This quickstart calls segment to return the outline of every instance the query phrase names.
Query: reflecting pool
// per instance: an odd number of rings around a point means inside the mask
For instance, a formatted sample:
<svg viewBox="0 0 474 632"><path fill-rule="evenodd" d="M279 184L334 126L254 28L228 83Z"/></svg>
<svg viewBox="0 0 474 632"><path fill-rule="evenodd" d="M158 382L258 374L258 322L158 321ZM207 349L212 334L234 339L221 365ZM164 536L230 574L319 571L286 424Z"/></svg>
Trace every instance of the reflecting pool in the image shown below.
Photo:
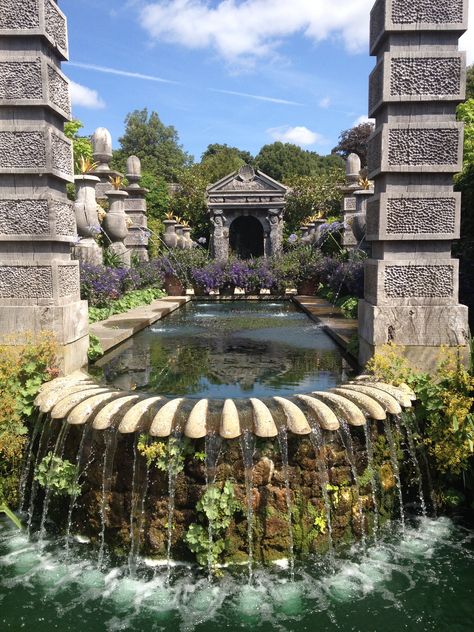
<svg viewBox="0 0 474 632"><path fill-rule="evenodd" d="M270 397L276 394L288 395L316 390L326 390L340 383L350 370L338 347L324 331L289 301L275 303L265 302L231 301L227 302L193 302L143 331L104 357L98 364L103 369L106 382L125 389L135 388L170 396L223 398Z"/></svg>

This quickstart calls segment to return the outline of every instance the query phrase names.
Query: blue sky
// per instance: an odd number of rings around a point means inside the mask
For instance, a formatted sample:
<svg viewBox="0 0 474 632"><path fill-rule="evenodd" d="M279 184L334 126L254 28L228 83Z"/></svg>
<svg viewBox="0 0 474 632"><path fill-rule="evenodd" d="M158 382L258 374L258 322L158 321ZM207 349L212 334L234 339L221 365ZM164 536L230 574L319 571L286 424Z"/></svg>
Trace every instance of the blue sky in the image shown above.
<svg viewBox="0 0 474 632"><path fill-rule="evenodd" d="M374 65L367 46L369 13L374 0L61 0L59 4L69 20L70 63L64 63L63 70L71 78L74 116L84 122L86 134L101 126L108 127L116 144L124 129L124 118L128 112L145 107L157 111L164 123L175 125L185 149L198 159L209 143L226 143L256 153L264 144L278 140L293 142L322 154L329 153L341 132L366 115L368 76ZM463 43L471 63L474 52L469 32Z"/></svg>

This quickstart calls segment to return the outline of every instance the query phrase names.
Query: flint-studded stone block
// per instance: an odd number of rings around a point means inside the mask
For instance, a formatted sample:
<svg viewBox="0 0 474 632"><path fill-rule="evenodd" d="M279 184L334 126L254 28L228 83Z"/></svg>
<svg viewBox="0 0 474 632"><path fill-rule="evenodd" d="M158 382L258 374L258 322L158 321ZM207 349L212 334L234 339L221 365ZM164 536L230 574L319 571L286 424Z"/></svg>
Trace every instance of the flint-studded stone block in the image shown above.
<svg viewBox="0 0 474 632"><path fill-rule="evenodd" d="M48 305L52 304L61 305L73 299L77 300L79 296L80 279L79 274L79 267L77 262L68 260L64 262L52 261L41 263L33 261L19 259L6 262L0 262L0 299L2 299L2 310L4 305L30 305L39 304Z"/></svg>
<svg viewBox="0 0 474 632"><path fill-rule="evenodd" d="M383 193L374 197L368 204L367 213L367 237L368 241L398 240L402 241L413 240L419 241L432 240L449 240L458 239L460 235L460 221L461 195L457 193L408 193L404 194L388 193Z"/></svg>
<svg viewBox="0 0 474 632"><path fill-rule="evenodd" d="M456 302L458 295L458 279L459 265L456 259L425 259L423 260L370 260L366 262L365 271L365 299L375 305L381 304L404 305L448 305Z"/></svg>
<svg viewBox="0 0 474 632"><path fill-rule="evenodd" d="M73 182L72 142L50 124L43 123L36 126L20 125L12 125L2 122L0 126L0 175L5 174L9 175L22 174L36 174L40 175L51 174L67 182Z"/></svg>
<svg viewBox="0 0 474 632"><path fill-rule="evenodd" d="M0 201L0 241L9 241L13 238L20 241L45 240L65 241L72 242L77 237L75 218L72 203L65 198L32 194L27 198L20 198L16 196L3 197Z"/></svg>
<svg viewBox="0 0 474 632"><path fill-rule="evenodd" d="M147 208L145 199L141 197L142 198L136 198L132 197L130 193L130 189L127 189L127 192L129 192L129 198L126 199L124 204L125 212L129 213L134 212L140 212L145 213Z"/></svg>
<svg viewBox="0 0 474 632"><path fill-rule="evenodd" d="M133 227L147 228L147 218L145 214L144 213L126 212L127 216L133 223Z"/></svg>
<svg viewBox="0 0 474 632"><path fill-rule="evenodd" d="M381 346L390 342L398 345L420 347L424 346L433 347L466 345L469 336L468 317L468 308L462 305L438 306L409 306L373 305L362 299L359 303L360 338L376 346Z"/></svg>
<svg viewBox="0 0 474 632"><path fill-rule="evenodd" d="M56 65L50 62L45 56L40 53L27 52L20 55L15 51L3 51L0 63L0 106L12 107L17 106L44 106L50 108L68 120L71 114L71 110L68 81Z"/></svg>
<svg viewBox="0 0 474 632"><path fill-rule="evenodd" d="M53 0L2 0L0 15L0 36L9 36L14 37L27 35L32 36L36 35L45 37L58 55L64 60L68 60L68 47L67 24L65 16Z"/></svg>
<svg viewBox="0 0 474 632"><path fill-rule="evenodd" d="M468 8L468 0L378 0L371 11L370 32L370 51L373 56L377 48L386 34L403 32L436 31L455 31L461 33L467 30Z"/></svg>
<svg viewBox="0 0 474 632"><path fill-rule="evenodd" d="M127 236L124 241L124 242L127 247L146 247L148 240L146 234L142 231L138 229L134 229L134 227L131 227Z"/></svg>
<svg viewBox="0 0 474 632"><path fill-rule="evenodd" d="M466 69L465 54L451 51L421 52L408 51L403 53L385 53L369 77L369 116L374 117L381 106L385 103L418 102L433 101L450 101L459 102L465 100L465 77Z"/></svg>
<svg viewBox="0 0 474 632"><path fill-rule="evenodd" d="M435 123L415 123L411 125L401 124L385 124L375 130L369 141L368 158L369 177L373 178L381 173L456 173L462 169L463 151L463 124L455 122Z"/></svg>
<svg viewBox="0 0 474 632"><path fill-rule="evenodd" d="M351 195L352 196L345 196L344 199L343 204L343 208L344 212L355 212L356 210L356 200L355 196Z"/></svg>

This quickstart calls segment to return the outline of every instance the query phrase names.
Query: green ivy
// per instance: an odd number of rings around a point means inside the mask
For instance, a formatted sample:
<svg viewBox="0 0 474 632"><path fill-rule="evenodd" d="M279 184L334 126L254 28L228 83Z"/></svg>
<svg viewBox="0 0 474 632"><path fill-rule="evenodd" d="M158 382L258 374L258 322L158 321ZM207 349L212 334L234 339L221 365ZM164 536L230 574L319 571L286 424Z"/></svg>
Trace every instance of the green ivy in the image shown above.
<svg viewBox="0 0 474 632"><path fill-rule="evenodd" d="M183 471L185 462L187 457L192 457L200 461L202 453L195 453L192 443L187 437L182 439L174 437L150 441L147 435L142 434L139 438L138 447L138 451L145 457L149 467L154 466L160 471L164 472L168 472L171 467L175 475Z"/></svg>
<svg viewBox="0 0 474 632"><path fill-rule="evenodd" d="M95 334L90 333L89 338L88 359L92 362L96 360L104 354L104 352L99 338Z"/></svg>
<svg viewBox="0 0 474 632"><path fill-rule="evenodd" d="M230 481L226 481L222 487L215 485L210 485L206 490L196 506L200 521L206 524L191 523L186 535L185 540L189 548L196 556L198 564L204 567L210 564L214 571L222 554L226 549L225 533L229 526L235 513L241 509L240 503L235 499L234 486ZM213 536L212 543L210 543L208 525L212 524Z"/></svg>
<svg viewBox="0 0 474 632"><path fill-rule="evenodd" d="M51 451L42 460L36 469L34 479L43 487L50 489L53 494L62 495L79 495L81 488L77 481L78 468L69 461L56 456Z"/></svg>

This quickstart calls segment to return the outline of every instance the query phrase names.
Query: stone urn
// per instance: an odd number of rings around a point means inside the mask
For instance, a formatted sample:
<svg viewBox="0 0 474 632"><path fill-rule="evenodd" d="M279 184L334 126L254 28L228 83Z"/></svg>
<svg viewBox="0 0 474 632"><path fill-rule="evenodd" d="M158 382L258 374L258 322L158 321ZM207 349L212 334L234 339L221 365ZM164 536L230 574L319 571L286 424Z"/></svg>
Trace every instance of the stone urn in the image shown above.
<svg viewBox="0 0 474 632"><path fill-rule="evenodd" d="M91 140L93 148L93 157L95 161L99 163L96 172L109 172L109 163L112 158L112 140L110 132L106 128L100 127L102 128L97 128L92 136Z"/></svg>
<svg viewBox="0 0 474 632"><path fill-rule="evenodd" d="M97 212L97 205L95 187L100 178L85 173L84 175L75 176L76 200L73 207L75 215L79 241L73 248L73 258L87 264L97 266L102 264L102 251L95 239L100 233L101 229Z"/></svg>
<svg viewBox="0 0 474 632"><path fill-rule="evenodd" d="M177 238L177 247L180 249L185 249L185 238L183 232L183 226L176 224L175 226L175 230Z"/></svg>
<svg viewBox="0 0 474 632"><path fill-rule="evenodd" d="M173 220L164 220L164 224L165 230L163 240L167 247L171 249L177 246L178 237L175 228L177 223Z"/></svg>
<svg viewBox="0 0 474 632"><path fill-rule="evenodd" d="M301 225L300 228L301 236L301 240L304 241L308 241L308 239L309 227L306 225Z"/></svg>
<svg viewBox="0 0 474 632"><path fill-rule="evenodd" d="M310 222L312 223L308 223L308 231L307 235L309 243L313 243L316 239L316 226L315 222Z"/></svg>
<svg viewBox="0 0 474 632"><path fill-rule="evenodd" d="M100 228L97 210L97 204L95 192L96 183L100 180L96 176L84 174L75 176L76 199L74 206L78 235L82 238L92 238L100 232Z"/></svg>
<svg viewBox="0 0 474 632"><path fill-rule="evenodd" d="M113 189L105 192L110 206L103 223L104 230L111 243L108 249L121 258L124 267L129 267L131 263L131 254L123 242L128 234L127 216L124 209L124 201L128 196L128 192Z"/></svg>
<svg viewBox="0 0 474 632"><path fill-rule="evenodd" d="M193 230L189 227L184 227L182 233L183 231L184 245L184 249L192 249L193 247L193 242L191 238L191 230Z"/></svg>

